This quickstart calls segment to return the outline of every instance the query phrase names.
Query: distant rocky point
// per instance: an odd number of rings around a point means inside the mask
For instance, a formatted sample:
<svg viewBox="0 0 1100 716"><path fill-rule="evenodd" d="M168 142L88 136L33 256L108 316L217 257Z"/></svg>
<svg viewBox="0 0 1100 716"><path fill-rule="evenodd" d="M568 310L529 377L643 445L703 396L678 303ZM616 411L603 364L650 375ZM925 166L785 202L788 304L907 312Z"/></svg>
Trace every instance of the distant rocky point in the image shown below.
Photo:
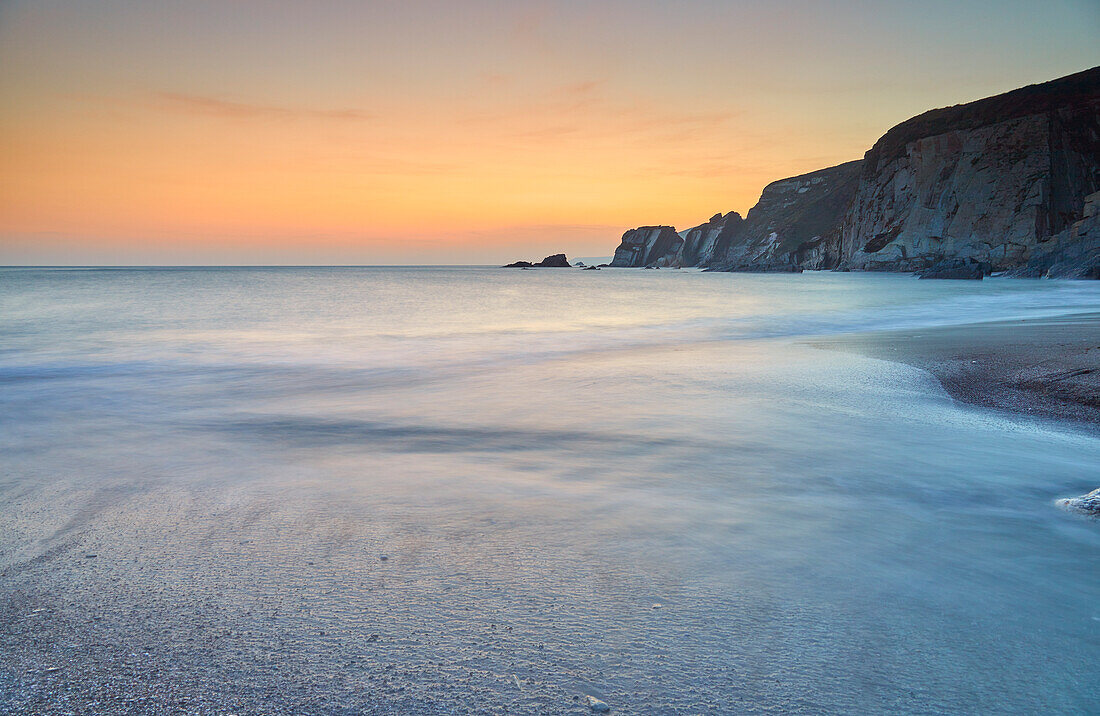
<svg viewBox="0 0 1100 716"><path fill-rule="evenodd" d="M555 254L545 258L541 261L537 263L533 263L526 261L519 261L502 266L506 268L572 268L565 254Z"/></svg>
<svg viewBox="0 0 1100 716"><path fill-rule="evenodd" d="M859 160L771 183L744 218L735 212L717 214L705 223L680 233L670 226L647 226L625 232L611 265L619 267L698 267L719 271L794 272L819 269L916 272L923 278L980 278L993 272L1032 277L1100 278L1100 72L1100 67L963 105L929 111L892 128Z"/></svg>

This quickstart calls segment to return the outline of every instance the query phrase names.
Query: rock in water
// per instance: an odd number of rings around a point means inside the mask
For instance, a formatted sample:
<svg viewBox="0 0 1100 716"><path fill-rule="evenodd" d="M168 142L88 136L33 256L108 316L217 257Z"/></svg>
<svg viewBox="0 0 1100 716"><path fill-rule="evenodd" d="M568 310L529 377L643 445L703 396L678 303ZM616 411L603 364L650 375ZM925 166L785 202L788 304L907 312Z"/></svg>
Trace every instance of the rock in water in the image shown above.
<svg viewBox="0 0 1100 716"><path fill-rule="evenodd" d="M534 265L538 267L555 267L570 268L571 266L565 254L555 254L544 258L541 262Z"/></svg>
<svg viewBox="0 0 1100 716"><path fill-rule="evenodd" d="M572 268L565 254L555 254L544 258L543 260L537 263L533 263L526 261L519 261L502 266L505 268L529 268L533 267L554 268Z"/></svg>
<svg viewBox="0 0 1100 716"><path fill-rule="evenodd" d="M610 707L606 702L589 695L586 699L588 706L595 712L602 713L606 713L610 711Z"/></svg>
<svg viewBox="0 0 1100 716"><path fill-rule="evenodd" d="M1072 511L1095 516L1100 516L1100 488L1080 497L1061 499L1057 503L1060 507Z"/></svg>

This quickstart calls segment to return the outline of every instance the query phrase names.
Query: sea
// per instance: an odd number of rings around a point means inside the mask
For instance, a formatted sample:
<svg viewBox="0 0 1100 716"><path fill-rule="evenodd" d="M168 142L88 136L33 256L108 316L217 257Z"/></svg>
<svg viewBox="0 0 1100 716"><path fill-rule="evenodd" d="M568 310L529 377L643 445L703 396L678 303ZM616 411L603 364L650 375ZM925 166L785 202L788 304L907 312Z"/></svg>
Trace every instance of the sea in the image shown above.
<svg viewBox="0 0 1100 716"><path fill-rule="evenodd" d="M1100 699L1100 522L1058 510L1053 501L1100 488L1100 436L1083 427L959 404L928 374L907 365L819 347L820 337L1100 311L1100 282L1013 280L927 281L891 274L752 275L678 270L509 270L487 267L5 268L0 277L0 711L29 713L448 714L592 713L591 696L618 714L1096 713Z"/></svg>

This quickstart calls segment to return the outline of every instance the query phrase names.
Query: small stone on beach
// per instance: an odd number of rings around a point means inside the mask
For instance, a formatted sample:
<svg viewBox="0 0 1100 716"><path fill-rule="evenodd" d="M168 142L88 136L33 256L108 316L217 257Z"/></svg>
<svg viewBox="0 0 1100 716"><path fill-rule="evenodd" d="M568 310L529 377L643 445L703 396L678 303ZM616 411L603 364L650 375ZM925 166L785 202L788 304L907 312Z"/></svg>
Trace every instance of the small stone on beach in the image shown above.
<svg viewBox="0 0 1100 716"><path fill-rule="evenodd" d="M588 705L593 711L601 713L606 713L611 710L609 705L605 702L592 696L588 695L586 699Z"/></svg>

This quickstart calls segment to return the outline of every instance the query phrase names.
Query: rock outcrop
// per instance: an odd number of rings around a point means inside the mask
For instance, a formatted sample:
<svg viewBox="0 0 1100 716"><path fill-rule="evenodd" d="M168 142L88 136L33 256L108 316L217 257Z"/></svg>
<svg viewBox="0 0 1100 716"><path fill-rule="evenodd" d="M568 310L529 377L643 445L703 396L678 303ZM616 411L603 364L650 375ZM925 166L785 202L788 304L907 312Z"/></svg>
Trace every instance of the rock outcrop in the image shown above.
<svg viewBox="0 0 1100 716"><path fill-rule="evenodd" d="M1100 191L1086 197L1081 219L1046 242L1042 242L1033 250L1026 266L1009 274L1022 277L1075 278L1100 279Z"/></svg>
<svg viewBox="0 0 1100 716"><path fill-rule="evenodd" d="M565 254L556 254L544 258L543 260L537 263L533 263L525 261L519 261L503 266L505 268L530 268L534 267L551 268L572 268Z"/></svg>
<svg viewBox="0 0 1100 716"><path fill-rule="evenodd" d="M649 266L668 267L681 265L681 251L684 241L672 226L649 226L629 230L624 233L620 245L615 251L614 257L610 265L614 267L644 267Z"/></svg>
<svg viewBox="0 0 1100 716"><path fill-rule="evenodd" d="M839 225L859 184L859 160L775 182L765 188L758 202L743 219L738 213L716 214L707 222L679 234L671 226L645 227L626 231L616 252L612 266L635 267L662 267L701 266L712 270L768 272L779 271L799 271L803 268L834 268L839 262Z"/></svg>
<svg viewBox="0 0 1100 716"><path fill-rule="evenodd" d="M861 162L857 160L829 168L774 182L765 187L759 201L733 231L728 232L705 265L715 270L749 270L756 265L761 270L781 270L785 267L816 269L836 267L841 261L839 227L859 185Z"/></svg>
<svg viewBox="0 0 1100 716"><path fill-rule="evenodd" d="M987 263L980 262L972 258L953 258L944 259L925 270L918 272L919 279L946 279L981 280L991 273L991 266Z"/></svg>
<svg viewBox="0 0 1100 716"><path fill-rule="evenodd" d="M684 243L681 253L681 263L685 266L704 266L710 264L716 253L723 254L737 235L743 221L742 217L736 211L725 214L716 214L707 222L683 232Z"/></svg>
<svg viewBox="0 0 1100 716"><path fill-rule="evenodd" d="M993 271L1018 276L1100 278L1100 69L1096 69L967 104L929 111L892 128L859 160L769 184L743 220L737 213L717 214L707 222L678 235L672 227L644 227L626 232L611 265L638 267L697 266L726 271L794 271L804 269L915 271L926 277L979 278Z"/></svg>
<svg viewBox="0 0 1100 716"><path fill-rule="evenodd" d="M972 259L990 264L995 272L1024 267L1040 247L1082 219L1085 198L1100 189L1100 67L1068 77L963 105L928 112L890 129L865 156L859 188L841 227L841 251L850 267L869 270L920 271L947 259Z"/></svg>

